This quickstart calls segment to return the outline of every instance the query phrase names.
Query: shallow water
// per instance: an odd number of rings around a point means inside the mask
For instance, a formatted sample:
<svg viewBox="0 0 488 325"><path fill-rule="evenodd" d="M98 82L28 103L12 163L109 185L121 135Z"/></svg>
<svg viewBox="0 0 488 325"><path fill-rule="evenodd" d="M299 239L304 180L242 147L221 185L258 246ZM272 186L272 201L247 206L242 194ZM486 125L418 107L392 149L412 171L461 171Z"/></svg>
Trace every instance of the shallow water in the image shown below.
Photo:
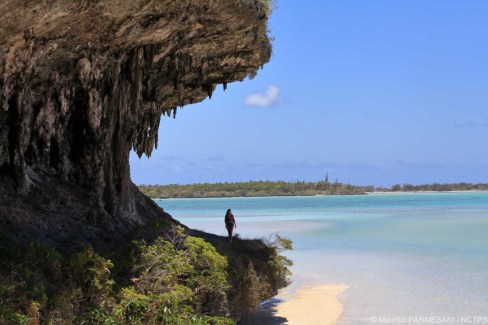
<svg viewBox="0 0 488 325"><path fill-rule="evenodd" d="M237 222L237 232L242 238L265 237L276 231L294 241L294 250L286 254L294 261L292 283L288 290L292 292L303 284L344 283L351 287L339 298L345 306L339 324L361 324L384 323L397 317L396 323L412 323L403 321L409 317L423 317L488 316L488 192L471 193L438 193L378 194L355 196L333 196L242 198L188 199L168 199L155 201L169 213L190 227L222 235L226 234L223 220L226 208L232 208ZM434 323L427 320L422 323Z"/></svg>

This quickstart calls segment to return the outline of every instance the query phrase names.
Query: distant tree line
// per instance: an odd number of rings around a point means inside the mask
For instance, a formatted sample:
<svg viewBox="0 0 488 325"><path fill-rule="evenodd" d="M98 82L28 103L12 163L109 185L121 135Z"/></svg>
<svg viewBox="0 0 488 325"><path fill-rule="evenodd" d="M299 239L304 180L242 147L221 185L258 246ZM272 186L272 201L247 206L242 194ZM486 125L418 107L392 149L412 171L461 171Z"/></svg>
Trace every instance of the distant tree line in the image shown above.
<svg viewBox="0 0 488 325"><path fill-rule="evenodd" d="M399 192L430 191L440 192L449 191L488 191L488 184L484 183L475 183L477 184L469 183L455 183L449 184L434 183L430 184L417 185L407 184L397 184L393 185L390 189L386 189L386 191Z"/></svg>
<svg viewBox="0 0 488 325"><path fill-rule="evenodd" d="M353 195L364 194L372 192L404 192L427 191L488 191L488 184L457 183L453 184L443 184L437 183L420 185L402 184L396 184L390 187L359 186L338 182L329 182L327 176L324 180L317 182L312 182L298 181L294 182L276 181L257 181L225 183L207 183L184 185L175 184L167 185L142 185L138 187L143 193L151 198L195 198L218 197L251 197L274 196L300 196L323 195Z"/></svg>
<svg viewBox="0 0 488 325"><path fill-rule="evenodd" d="M355 186L338 182L330 183L324 179L324 181L314 182L296 181L298 182L270 181L254 181L234 183L217 183L213 184L207 183L200 184L182 185L175 184L169 185L142 185L138 187L143 193L152 198L193 198L216 197L246 197L269 196L328 195L364 194L375 189L371 186Z"/></svg>

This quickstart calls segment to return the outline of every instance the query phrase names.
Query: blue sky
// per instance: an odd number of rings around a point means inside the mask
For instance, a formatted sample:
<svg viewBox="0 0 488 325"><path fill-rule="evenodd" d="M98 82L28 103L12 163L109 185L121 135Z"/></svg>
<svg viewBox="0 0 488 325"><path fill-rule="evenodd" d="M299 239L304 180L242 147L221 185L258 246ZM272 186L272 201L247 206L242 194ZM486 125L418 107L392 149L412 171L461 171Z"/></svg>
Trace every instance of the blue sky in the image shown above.
<svg viewBox="0 0 488 325"><path fill-rule="evenodd" d="M488 182L488 18L488 1L482 0L394 0L301 1L281 0L269 23L274 38L272 60L251 80L229 84L226 93L219 87L210 100L179 109L175 120L163 116L159 133L159 147L149 159L131 154L131 173L135 184L155 184L215 182L258 180L322 180L328 170L330 179L357 184L390 185L397 183L466 182Z"/></svg>

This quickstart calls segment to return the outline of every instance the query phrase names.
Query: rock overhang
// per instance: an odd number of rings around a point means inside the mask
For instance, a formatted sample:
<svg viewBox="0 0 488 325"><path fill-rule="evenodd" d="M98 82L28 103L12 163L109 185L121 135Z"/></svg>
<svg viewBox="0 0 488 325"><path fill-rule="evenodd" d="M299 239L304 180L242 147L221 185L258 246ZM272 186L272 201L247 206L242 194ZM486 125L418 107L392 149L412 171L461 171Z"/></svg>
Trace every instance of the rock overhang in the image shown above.
<svg viewBox="0 0 488 325"><path fill-rule="evenodd" d="M110 215L137 220L141 213L136 211L128 161L129 152L132 148L140 155L150 155L158 141L157 136L161 114L174 116L178 107L201 101L211 96L216 85L242 80L270 60L271 48L267 34L268 0L212 0L204 1L136 0L132 1L86 0L79 1L69 0L3 0L0 4L0 121L0 165L3 175L17 179L19 192L26 192L33 183L42 186L42 176L53 177L79 185L88 190L93 198L93 204L102 206Z"/></svg>

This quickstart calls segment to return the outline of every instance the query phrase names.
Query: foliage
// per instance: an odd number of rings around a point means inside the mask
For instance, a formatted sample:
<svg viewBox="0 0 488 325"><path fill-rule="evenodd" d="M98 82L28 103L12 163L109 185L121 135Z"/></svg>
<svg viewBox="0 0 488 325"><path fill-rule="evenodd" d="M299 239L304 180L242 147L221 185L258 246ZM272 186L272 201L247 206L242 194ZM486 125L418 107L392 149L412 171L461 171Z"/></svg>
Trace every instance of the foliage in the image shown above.
<svg viewBox="0 0 488 325"><path fill-rule="evenodd" d="M91 246L87 246L69 260L68 267L69 271L68 280L71 286L78 289L86 304L93 306L97 306L105 302L109 299L112 292L112 287L115 282L111 277L111 270L114 266L112 262L95 253Z"/></svg>
<svg viewBox="0 0 488 325"><path fill-rule="evenodd" d="M411 184L397 184L393 185L390 189L379 189L379 190L395 192L405 192L428 191L438 192L457 191L488 191L488 184L478 183L479 184L465 183L460 183L446 184L434 183L432 184L413 185Z"/></svg>
<svg viewBox="0 0 488 325"><path fill-rule="evenodd" d="M232 313L239 316L244 319L259 309L261 302L271 298L277 294L278 289L282 288L288 285L290 272L289 267L293 264L290 260L280 254L284 251L292 248L292 241L276 234L265 240L263 239L244 240L237 237L233 240L232 250L227 250L228 246L219 248L228 258L230 268L229 277L234 285L230 290L229 295L230 299L229 303Z"/></svg>
<svg viewBox="0 0 488 325"><path fill-rule="evenodd" d="M377 191L386 192L413 191L464 191L473 190L488 191L488 184L474 184L468 183L446 184L437 184L439 183L421 185L401 184L394 185L390 188L367 186L359 186L337 182L330 182L326 179L318 182L306 182L302 181L292 182L276 181L278 182L266 181L255 181L236 183L228 183L179 185L175 184L169 185L141 185L139 188L143 193L152 198L172 198L211 197L251 197L270 196L321 195L351 195L364 194Z"/></svg>
<svg viewBox="0 0 488 325"><path fill-rule="evenodd" d="M269 284L262 277L258 275L253 266L252 262L250 262L244 275L243 280L241 283L240 288L237 299L239 301L239 305L244 306L250 306L247 312L251 314L259 310L259 306L262 301L266 298L269 290Z"/></svg>
<svg viewBox="0 0 488 325"><path fill-rule="evenodd" d="M315 195L350 194L363 194L374 189L371 187L363 187L340 183L339 182L331 183L327 181L313 182L288 182L280 181L276 182L268 181L249 181L251 182L233 183L202 184L180 185L175 184L169 185L141 185L139 188L143 193L152 198L179 198L202 197L248 197L271 196Z"/></svg>
<svg viewBox="0 0 488 325"><path fill-rule="evenodd" d="M112 271L115 266L112 262L95 252L91 246L87 246L68 257L64 257L57 251L39 243L33 243L25 251L19 250L8 266L4 264L0 269L0 324L200 324L235 324L232 320L226 317L227 305L227 292L230 287L227 278L227 260L217 252L213 246L199 238L183 235L183 228L176 228L165 238L158 238L150 245L143 241L134 243L134 249L128 258L132 260L131 284L118 289Z"/></svg>
<svg viewBox="0 0 488 325"><path fill-rule="evenodd" d="M273 249L273 254L270 255L270 259L268 261L269 269L273 271L271 285L280 288L288 286L290 284L289 277L291 273L289 269L293 264L291 260L281 254L286 250L292 250L292 242L290 239L283 237L278 234L274 234L266 243Z"/></svg>
<svg viewBox="0 0 488 325"><path fill-rule="evenodd" d="M5 247L12 247L0 263L0 324L118 324L214 324L219 325L236 324L228 315L236 319L249 315L256 311L262 301L276 295L278 289L288 284L290 260L281 255L283 251L292 248L291 241L278 235L266 240L244 240L237 237L231 245L213 236L213 246L201 238L185 235L182 227L174 227L152 242L138 241L132 242L132 248L123 252L118 256L111 250L111 260L88 245L74 252L62 253L41 243L35 242L26 247L6 246L0 237L0 248L3 252Z"/></svg>
<svg viewBox="0 0 488 325"><path fill-rule="evenodd" d="M226 270L228 261L216 251L214 247L200 238L184 235L182 227L178 227L170 233L167 239L158 238L152 245L148 245L144 242L137 243L136 248L140 253L133 272L137 277L133 278L134 287L133 298L142 295L158 305L164 304L168 312L179 315L205 314L209 313L220 315L225 314L227 298L228 283ZM145 309L145 318L149 317L148 313L154 313L154 310Z"/></svg>

